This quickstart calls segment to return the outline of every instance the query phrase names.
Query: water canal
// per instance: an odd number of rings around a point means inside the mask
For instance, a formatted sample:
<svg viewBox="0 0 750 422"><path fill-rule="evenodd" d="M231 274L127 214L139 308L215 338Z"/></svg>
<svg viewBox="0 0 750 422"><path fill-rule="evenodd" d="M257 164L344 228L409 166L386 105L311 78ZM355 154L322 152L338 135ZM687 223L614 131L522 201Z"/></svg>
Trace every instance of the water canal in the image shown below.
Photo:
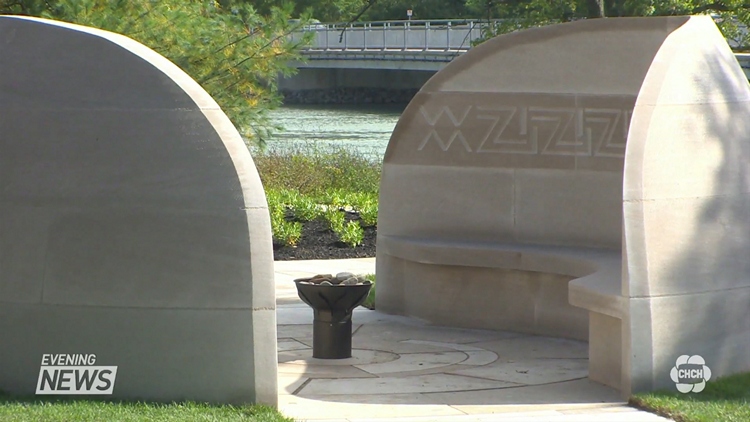
<svg viewBox="0 0 750 422"><path fill-rule="evenodd" d="M376 159L382 159L392 132L406 105L291 105L282 107L270 113L273 123L282 126L284 130L276 133L268 143L268 149L288 149L300 146L313 146L322 148L341 147L356 151Z"/></svg>

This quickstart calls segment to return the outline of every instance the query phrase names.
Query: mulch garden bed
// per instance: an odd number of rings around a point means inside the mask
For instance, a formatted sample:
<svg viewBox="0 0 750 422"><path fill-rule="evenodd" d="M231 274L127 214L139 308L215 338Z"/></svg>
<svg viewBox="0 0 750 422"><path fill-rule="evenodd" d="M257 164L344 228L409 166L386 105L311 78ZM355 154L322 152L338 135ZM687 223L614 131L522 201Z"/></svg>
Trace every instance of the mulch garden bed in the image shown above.
<svg viewBox="0 0 750 422"><path fill-rule="evenodd" d="M302 222L302 234L298 243L294 248L274 243L274 260L292 260L337 259L375 257L375 248L377 231L376 227L365 227L363 240L362 244L354 248L350 247L339 240L338 236L330 229L327 221L320 219L311 221Z"/></svg>

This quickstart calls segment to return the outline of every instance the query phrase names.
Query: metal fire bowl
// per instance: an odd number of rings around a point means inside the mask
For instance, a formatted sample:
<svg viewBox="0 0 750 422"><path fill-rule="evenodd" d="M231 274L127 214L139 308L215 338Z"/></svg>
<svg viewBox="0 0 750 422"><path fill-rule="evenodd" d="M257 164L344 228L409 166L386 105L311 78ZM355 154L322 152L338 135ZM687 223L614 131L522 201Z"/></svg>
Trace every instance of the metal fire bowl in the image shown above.
<svg viewBox="0 0 750 422"><path fill-rule="evenodd" d="M300 299L313 308L316 314L316 319L321 320L339 321L343 318L350 318L352 310L360 305L365 301L373 284L357 285L332 285L302 284L301 281L307 281L310 279L296 279L295 282Z"/></svg>

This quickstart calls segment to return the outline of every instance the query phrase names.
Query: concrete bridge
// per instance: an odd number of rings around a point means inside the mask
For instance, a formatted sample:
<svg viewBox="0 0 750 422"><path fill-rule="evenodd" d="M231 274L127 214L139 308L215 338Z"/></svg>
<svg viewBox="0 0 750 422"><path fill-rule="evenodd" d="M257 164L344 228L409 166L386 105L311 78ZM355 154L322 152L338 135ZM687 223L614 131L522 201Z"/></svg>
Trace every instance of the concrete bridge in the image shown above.
<svg viewBox="0 0 750 422"><path fill-rule="evenodd" d="M286 103L406 103L430 77L456 57L470 49L473 41L481 36L483 24L477 21L465 20L444 20L422 21L405 21L360 22L349 24L315 24L306 26L291 36L299 40L305 33L314 32L314 37L310 46L302 51L304 61L293 64L299 68L299 73L293 77L278 81Z"/></svg>
<svg viewBox="0 0 750 422"><path fill-rule="evenodd" d="M315 32L312 44L302 52L306 62L297 64L301 68L342 68L437 71L454 58L470 49L473 41L480 38L482 27L487 24L471 20L435 20L431 21L402 21L360 22L348 24L318 24L306 26L293 35L298 39L306 32Z"/></svg>
<svg viewBox="0 0 750 422"><path fill-rule="evenodd" d="M305 61L293 63L300 71L294 77L280 80L279 87L287 103L340 103L361 102L370 103L393 102L407 102L431 76L452 60L470 49L473 42L479 38L487 22L472 20L414 20L406 21L357 22L348 24L334 23L318 23L304 26L292 35L293 39L301 39L304 33L314 32L313 42L301 52ZM750 54L737 54L738 60L750 79Z"/></svg>

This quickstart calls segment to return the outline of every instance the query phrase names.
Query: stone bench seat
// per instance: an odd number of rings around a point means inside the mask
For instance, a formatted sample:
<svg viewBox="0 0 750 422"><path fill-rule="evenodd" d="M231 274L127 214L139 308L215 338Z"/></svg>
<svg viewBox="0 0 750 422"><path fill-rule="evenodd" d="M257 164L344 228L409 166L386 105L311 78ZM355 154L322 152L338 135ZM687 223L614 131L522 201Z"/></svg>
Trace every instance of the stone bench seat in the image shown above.
<svg viewBox="0 0 750 422"><path fill-rule="evenodd" d="M578 248L563 246L534 245L514 243L471 241L451 241L412 237L392 236L379 236L378 248L392 256L420 263L514 269L520 270L562 274L587 281L580 286L582 290L592 289L602 293L614 291L613 287L594 287L595 283L588 280L595 275L600 279L600 274L616 274L618 285L620 281L621 263L621 251L610 251L598 249Z"/></svg>
<svg viewBox="0 0 750 422"><path fill-rule="evenodd" d="M621 291L622 259L620 251L557 246L505 243L434 240L422 238L395 236L380 236L378 246L378 251L392 257L419 264L503 269L562 275L572 278L567 287L569 304L589 311L588 331L589 353L589 376L594 380L618 388L621 379L620 356L619 350L621 341L621 321L626 310L624 298Z"/></svg>
<svg viewBox="0 0 750 422"><path fill-rule="evenodd" d="M569 276L571 280L568 284L568 300L571 305L615 318L621 319L624 311L624 298L621 293L622 260L620 251L574 247L492 242L435 240L423 238L395 236L379 236L378 251L393 257L415 263L434 265L442 265L481 268L493 268Z"/></svg>
<svg viewBox="0 0 750 422"><path fill-rule="evenodd" d="M571 305L589 310L589 311L621 319L626 311L625 306L625 298L622 294L621 284L622 270L621 257L613 252L612 256L599 257L596 262L598 266L595 272L573 280L568 284L569 294L569 301Z"/></svg>
<svg viewBox="0 0 750 422"><path fill-rule="evenodd" d="M507 269L559 274L573 277L568 286L570 304L584 309L621 319L624 311L624 298L621 291L622 260L620 251L553 246L504 243L440 241L421 238L393 236L380 236L378 248L388 255L418 263Z"/></svg>

